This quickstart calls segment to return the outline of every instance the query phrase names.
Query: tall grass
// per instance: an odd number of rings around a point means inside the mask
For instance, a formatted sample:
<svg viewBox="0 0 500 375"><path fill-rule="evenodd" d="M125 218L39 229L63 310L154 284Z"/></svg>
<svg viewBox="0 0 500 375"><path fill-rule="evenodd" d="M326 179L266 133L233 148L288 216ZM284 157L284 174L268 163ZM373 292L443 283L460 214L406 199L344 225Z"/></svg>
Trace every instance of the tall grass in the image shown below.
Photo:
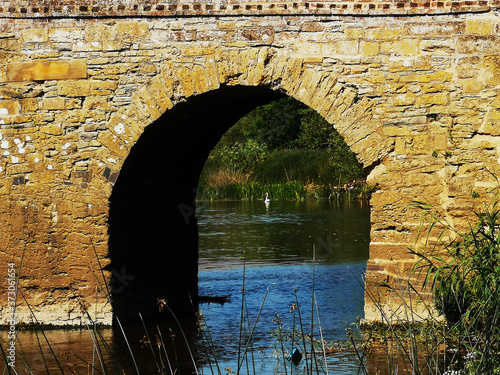
<svg viewBox="0 0 500 375"><path fill-rule="evenodd" d="M182 340L174 342L174 331L165 334L157 324L156 331L151 331L151 327L146 325L141 315L139 317L145 333L140 341L146 348L142 353L150 352L152 362L156 368L155 374L170 375L186 373L186 366L179 358L179 351L188 351L190 364L189 373L233 374L259 374L254 353L259 348L254 348L254 336L266 299L268 291L264 295L259 311L254 321L250 321L245 296L245 267L243 265L241 318L240 325L240 347L238 351L237 368L221 370L214 348L216 344L212 341L210 331L202 315L198 314L197 328L200 340L194 344L190 341L182 323L177 318L165 300L158 299L158 309L170 312ZM17 368L11 368L7 366L8 361L5 354L5 342L0 342L0 350L5 362L3 374L34 373L29 364L33 357L41 358L45 373L49 375L54 373L67 374L78 374L78 364L85 365L85 374L121 374L130 373L141 374L150 373L151 369L141 368L139 357L135 351L133 343L126 333L126 328L116 316L118 328L115 332L120 333L128 351L132 366L127 368L114 357L113 344L104 338L97 324L97 314L94 318L86 307L88 305L82 301L82 313L89 322L85 327L92 341L92 360L79 354L59 353L45 334L46 328L40 324L33 326L39 344L37 353L25 353L22 349L22 341L17 337ZM314 291L312 292L310 330L307 329L307 323L303 322L298 298L295 290L296 300L290 311L293 312L294 320L291 334L281 333L278 339L281 349L278 359L281 358L280 367L288 374L298 373L299 369L292 359L291 352L294 348L300 351L306 371L300 370L300 374L328 374L328 367L326 355L327 349L322 337L316 338L313 333L313 326L322 331ZM93 273L98 278L103 292L108 290L103 274L98 271ZM205 358L205 362L209 364L209 368L200 367L198 362L200 353ZM37 322L36 313L31 309L32 319ZM167 343L164 337L171 337L172 343ZM279 329L284 330L285 326L280 323ZM19 280L21 270L17 276ZM25 298L24 303L29 306Z"/></svg>
<svg viewBox="0 0 500 375"><path fill-rule="evenodd" d="M303 184L297 181L290 181L283 183L265 184L257 182L237 183L239 182L230 182L226 184L199 184L197 192L197 199L202 201L227 200L260 200L264 198L267 192L272 199L281 200L327 199L332 200L346 201L358 199L369 199L371 195L378 187L363 183L355 184L351 189L350 187L327 185L317 185L313 183Z"/></svg>
<svg viewBox="0 0 500 375"><path fill-rule="evenodd" d="M464 233L457 231L430 206L419 203L415 205L430 219L422 225L424 247L415 245L409 252L418 259L413 270L415 277L423 275L423 285L412 285L409 280L404 292L385 285L388 291L400 299L401 306L397 316L390 316L379 302L382 296L366 294L377 305L382 317L382 325L366 324L362 327L366 334L365 346L357 348L364 357L372 351L385 355L386 374L458 374L462 375L491 374L500 374L500 202L495 200L475 215L477 222ZM432 316L425 321L414 319L415 315L412 309L411 295L429 289L434 295L434 305L426 304L424 297L422 302L428 310L438 308L439 315Z"/></svg>
<svg viewBox="0 0 500 375"><path fill-rule="evenodd" d="M263 199L267 191L273 199L295 199L300 200L306 198L306 191L305 187L295 181L285 183L269 184L254 183L244 184L231 183L227 185L219 187L215 186L199 185L197 199L202 200L216 200L223 199L234 200L249 199L247 200Z"/></svg>

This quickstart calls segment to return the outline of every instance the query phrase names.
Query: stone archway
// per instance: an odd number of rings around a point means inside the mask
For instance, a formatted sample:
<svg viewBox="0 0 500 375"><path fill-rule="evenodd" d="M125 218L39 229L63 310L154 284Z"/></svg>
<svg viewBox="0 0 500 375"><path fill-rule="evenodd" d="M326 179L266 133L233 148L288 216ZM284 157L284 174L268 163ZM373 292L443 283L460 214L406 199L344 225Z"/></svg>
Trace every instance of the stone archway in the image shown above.
<svg viewBox="0 0 500 375"><path fill-rule="evenodd" d="M31 8L8 8L11 19L0 32L7 51L0 70L0 137L2 153L0 172L1 260L19 264L24 250L31 255L23 260L24 273L20 286L31 292L27 299L41 322L60 324L79 322L83 319L82 306L97 313L97 321L108 323L112 312L102 286L124 276L119 268L100 271L108 261L108 230L109 199L127 158L149 126L191 100L222 88L243 86L269 89L295 98L309 106L334 125L370 173L369 180L381 186L371 200L371 240L366 285L375 291L380 282L402 285L414 260L406 251L416 240L421 215L408 208L413 199L434 205L459 230L468 226L472 209L491 198L498 186L500 145L498 126L500 109L498 72L500 68L498 28L500 23L495 7L454 6L423 8L379 8L385 17L366 4L352 4L349 9L361 11L349 17L340 10L303 14L301 10L289 9L283 14L276 8L234 8L225 17L203 16L197 10L175 19L175 12L145 17L131 12L129 18L79 18L77 6L69 13L38 14ZM25 305L15 310L21 321L31 321L31 313ZM366 319L381 319L374 306L366 304ZM397 308L398 301L385 298L383 306ZM23 11L35 12L29 18Z"/></svg>
<svg viewBox="0 0 500 375"><path fill-rule="evenodd" d="M121 270L131 278L126 288L112 288L114 314L122 320L137 318L140 311L144 317L158 314L157 299L166 300L177 315L193 314L196 310L198 295L197 289L198 245L196 218L194 214L198 178L208 154L223 134L240 118L258 106L279 98L282 94L264 87L231 86L222 88L190 98L168 111L146 129L132 149L121 170L110 199L109 228L109 252L111 260L109 269Z"/></svg>

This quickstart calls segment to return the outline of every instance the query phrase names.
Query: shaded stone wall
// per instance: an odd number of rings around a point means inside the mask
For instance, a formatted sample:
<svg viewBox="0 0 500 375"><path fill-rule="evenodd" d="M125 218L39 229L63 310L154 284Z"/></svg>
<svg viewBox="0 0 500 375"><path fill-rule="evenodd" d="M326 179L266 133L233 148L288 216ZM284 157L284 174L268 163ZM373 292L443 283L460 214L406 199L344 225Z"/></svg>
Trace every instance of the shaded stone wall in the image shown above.
<svg viewBox="0 0 500 375"><path fill-rule="evenodd" d="M141 276L129 270L134 259L130 254L114 265L109 240L110 199L115 185L128 179L121 174L136 149L141 153L136 159L149 164L139 182L141 194L160 191L161 183L174 192L180 175L184 182L179 200L166 202L163 216L148 210L138 220L153 225L153 217L174 217L192 226L193 192L204 156L229 126L232 118L273 97L289 95L309 105L335 126L370 173L369 181L381 187L372 198L370 258L366 277L367 293L377 296L382 281L401 289L414 261L406 250L415 243L422 213L409 207L414 200L433 204L456 228L465 228L473 210L492 197L500 174L499 101L500 39L497 35L500 19L492 2L474 1L472 12L453 13L452 2L443 2L450 14L404 17L325 15L250 15L170 17L75 17L70 12L56 19L22 10L21 2L3 2L0 25L0 265L12 262L21 268L18 314L21 321L32 322L28 302L40 323L77 324L89 314L102 323L111 323L112 311L105 289L115 294L126 293ZM164 237L166 245L151 253L149 263L166 262L192 246L181 242L169 247L170 236ZM196 266L195 254L164 267L191 275ZM381 298L388 313L397 310L401 303L393 292ZM365 303L366 319L381 319L369 297ZM8 319L7 292L0 294L1 321ZM154 292L163 299L175 280L154 279L167 286ZM228 96L225 90L252 87L262 90L255 96L243 90ZM203 118L192 118L198 105L205 109ZM364 12L369 15L370 3L360 3ZM160 131L144 138L147 129ZM145 254L143 249L136 250L138 259ZM186 166L180 174L177 161ZM197 291L194 285L183 296ZM398 2L386 2L396 10ZM8 290L5 276L1 289ZM439 1L428 5L437 9ZM132 198L135 189L127 188ZM146 138L152 142L139 145ZM138 230L133 224L127 230Z"/></svg>

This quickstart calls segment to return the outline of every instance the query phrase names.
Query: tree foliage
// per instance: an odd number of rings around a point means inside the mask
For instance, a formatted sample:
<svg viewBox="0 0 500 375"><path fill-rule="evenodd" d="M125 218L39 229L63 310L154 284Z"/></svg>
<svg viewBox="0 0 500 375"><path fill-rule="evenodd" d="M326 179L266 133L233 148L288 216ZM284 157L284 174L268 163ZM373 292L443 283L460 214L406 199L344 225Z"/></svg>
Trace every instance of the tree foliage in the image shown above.
<svg viewBox="0 0 500 375"><path fill-rule="evenodd" d="M364 170L339 133L323 118L312 109L295 99L288 97L257 108L237 122L222 138L211 154L206 166L211 169L226 168L238 169L252 175L252 180L264 183L275 183L295 180L305 183L312 182L331 185L342 184L364 177ZM209 172L204 171L201 177Z"/></svg>

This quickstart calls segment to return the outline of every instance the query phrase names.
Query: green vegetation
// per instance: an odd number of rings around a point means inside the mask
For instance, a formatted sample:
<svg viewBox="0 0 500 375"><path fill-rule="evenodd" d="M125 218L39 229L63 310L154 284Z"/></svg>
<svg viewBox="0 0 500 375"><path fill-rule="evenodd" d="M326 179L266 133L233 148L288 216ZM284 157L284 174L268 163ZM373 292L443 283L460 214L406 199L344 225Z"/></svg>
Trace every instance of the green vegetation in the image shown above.
<svg viewBox="0 0 500 375"><path fill-rule="evenodd" d="M261 199L267 191L274 199L292 199L370 196L370 189L363 183L365 175L362 167L343 139L330 124L310 108L292 98L286 98L258 108L241 119L225 134L210 155L201 174L198 199Z"/></svg>
<svg viewBox="0 0 500 375"><path fill-rule="evenodd" d="M477 224L464 234L453 232L455 238L448 243L439 243L444 248L426 253L414 252L420 259L418 267L426 271L426 281L434 290L436 306L445 317L450 327L450 334L454 337L459 355L456 366L464 374L500 374L500 212L499 201L495 201L482 212L476 212ZM452 228L441 220L435 220L430 227L443 224L448 231ZM439 238L444 238L445 230Z"/></svg>
<svg viewBox="0 0 500 375"><path fill-rule="evenodd" d="M383 321L381 325L373 324L361 326L366 335L365 344L358 349L365 357L370 352L386 358L387 373L398 373L397 369L414 374L458 374L463 375L500 374L500 202L496 200L480 212L476 212L477 223L465 233L458 232L430 206L422 203L415 204L429 220L422 224L426 247L414 247L409 252L419 259L413 271L424 278L423 288L429 288L434 295L434 305L425 306L431 310L435 307L441 315L423 321L411 320L416 316L408 302L408 295L422 288L408 283L408 294L385 285L388 291L401 299L399 315L405 318L397 319L386 314L382 305L378 305ZM377 304L377 296L369 296Z"/></svg>
<svg viewBox="0 0 500 375"><path fill-rule="evenodd" d="M138 317L143 330L142 337L133 336L140 345L140 356L137 345L127 334L119 318L115 317L129 361L124 361L120 350L116 350L117 341L106 339L103 335L103 329L89 310L87 301L81 300L82 317L92 342L92 349L87 353L73 353L63 350L57 350L57 343L52 343L48 340L45 327L38 323L35 312L30 308L32 318L37 324L32 327L36 335L39 349L36 353L26 353L17 334L20 326L13 331L12 343L0 339L0 367L3 359L3 374L13 375L21 373L34 374L31 363L43 367L46 374L143 374L147 373L160 375L191 374L205 374L222 375L260 373L256 370L260 364L254 355L260 352L261 348L254 345L254 335L269 289L264 294L259 311L256 316L249 316L245 293L245 267L243 273L242 301L239 325L237 368L221 368L219 361L221 353L217 351L217 344L212 340L210 329L201 313L196 313L196 323L189 320L179 321L165 299L157 299L158 310L170 318L168 330L160 330L160 322L147 324L140 313ZM311 320L303 323L296 289L295 300L289 309L293 316L293 329L286 328L279 316L275 314L273 320L277 325L277 330L270 333L270 338L274 339L273 345L277 368L283 369L285 374L303 373L307 375L318 374L329 374L327 355L340 350L351 350L338 344L323 341L322 328L315 294L313 290L311 303L305 306L311 306ZM111 303L111 295L98 257L98 267L95 271L95 275ZM13 277L17 285L21 276L21 264ZM292 355L297 348L300 354L296 356ZM16 298L18 293L23 296L22 291L16 289ZM140 359L146 356L149 362ZM168 321L162 320L162 326ZM192 332L192 323L196 325Z"/></svg>

